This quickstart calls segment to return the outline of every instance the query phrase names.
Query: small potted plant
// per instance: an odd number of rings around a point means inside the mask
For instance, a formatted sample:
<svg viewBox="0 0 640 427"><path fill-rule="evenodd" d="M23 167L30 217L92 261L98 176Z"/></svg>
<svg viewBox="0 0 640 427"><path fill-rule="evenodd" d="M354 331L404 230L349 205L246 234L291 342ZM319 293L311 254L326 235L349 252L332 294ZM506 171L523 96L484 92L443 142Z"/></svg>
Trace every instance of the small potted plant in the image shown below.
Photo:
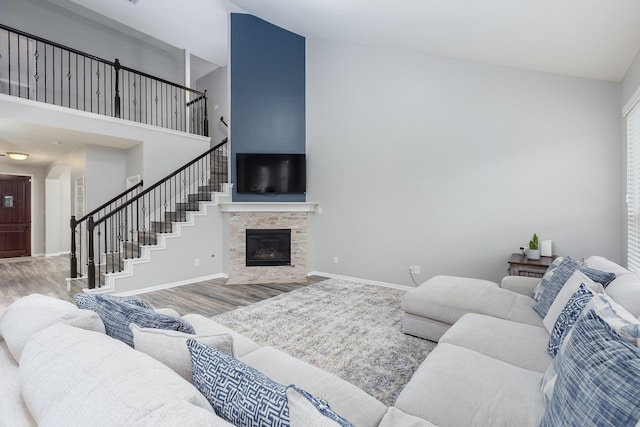
<svg viewBox="0 0 640 427"><path fill-rule="evenodd" d="M529 248L527 252L527 258L533 260L539 260L540 258L539 241L537 234L534 233L529 243Z"/></svg>

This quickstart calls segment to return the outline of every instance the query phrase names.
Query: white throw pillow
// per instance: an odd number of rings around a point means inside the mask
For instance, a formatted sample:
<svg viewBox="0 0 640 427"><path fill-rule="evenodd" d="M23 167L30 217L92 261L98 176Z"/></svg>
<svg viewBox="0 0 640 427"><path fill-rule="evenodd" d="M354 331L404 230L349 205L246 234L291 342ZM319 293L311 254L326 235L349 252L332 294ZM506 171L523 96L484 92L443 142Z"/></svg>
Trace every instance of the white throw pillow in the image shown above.
<svg viewBox="0 0 640 427"><path fill-rule="evenodd" d="M400 426L405 427L439 427L430 422L421 418L408 414L394 407L390 407L383 418L378 427L396 427Z"/></svg>
<svg viewBox="0 0 640 427"><path fill-rule="evenodd" d="M549 333L551 333L559 315L560 315L565 306L572 296L579 288L581 283L583 283L594 293L601 293L604 289L602 285L595 282L578 270L576 270L565 283L552 304L547 314L543 320L543 324Z"/></svg>
<svg viewBox="0 0 640 427"><path fill-rule="evenodd" d="M326 402L316 398L305 391L291 384L286 390L287 403L289 411L290 427L339 427L347 425L351 426L353 425L333 411Z"/></svg>
<svg viewBox="0 0 640 427"><path fill-rule="evenodd" d="M10 352L17 362L19 362L23 349L32 335L56 323L61 322L84 329L105 333L104 325L97 313L90 310L79 309L72 303L40 294L33 294L21 298L10 305L4 312L0 318L0 334L4 339Z"/></svg>
<svg viewBox="0 0 640 427"><path fill-rule="evenodd" d="M139 351L145 353L169 367L188 381L192 383L192 370L190 353L185 341L192 338L204 344L218 349L233 357L236 357L233 344L233 337L229 334L207 335L192 335L177 331L149 328L142 328L134 324L129 324L133 336L134 348Z"/></svg>
<svg viewBox="0 0 640 427"><path fill-rule="evenodd" d="M590 256L584 260L584 266L594 269L614 273L618 277L629 273L630 271L616 263L605 258L600 256Z"/></svg>
<svg viewBox="0 0 640 427"><path fill-rule="evenodd" d="M640 317L640 273L636 272L632 272L624 275L618 276L607 286L606 293L614 300L623 307L635 317Z"/></svg>

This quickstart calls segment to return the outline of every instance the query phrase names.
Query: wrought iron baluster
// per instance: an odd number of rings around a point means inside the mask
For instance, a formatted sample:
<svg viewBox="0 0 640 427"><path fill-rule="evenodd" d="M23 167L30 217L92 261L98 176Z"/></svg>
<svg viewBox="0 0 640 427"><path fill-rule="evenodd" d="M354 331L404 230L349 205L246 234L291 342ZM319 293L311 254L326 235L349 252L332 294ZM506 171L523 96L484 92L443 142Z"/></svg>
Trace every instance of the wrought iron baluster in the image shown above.
<svg viewBox="0 0 640 427"><path fill-rule="evenodd" d="M29 51L30 41L27 37L26 50L26 64L27 70L26 74L27 86L27 98L31 100L30 91L30 80L31 82L30 73L30 69L29 65L30 61L30 53Z"/></svg>
<svg viewBox="0 0 640 427"><path fill-rule="evenodd" d="M71 53L69 50L68 55L68 71L67 75L68 79L68 107L71 108L71 80L72 76L71 69Z"/></svg>
<svg viewBox="0 0 640 427"><path fill-rule="evenodd" d="M100 77L101 75L99 67L99 62L96 66L97 70L96 73L97 79L96 88L97 86L96 92L97 100L96 105L97 109L97 113L100 114L100 108L99 110L100 102Z"/></svg>
<svg viewBox="0 0 640 427"><path fill-rule="evenodd" d="M132 83L133 89L133 102L132 100L133 106L133 110L134 114L133 121L138 121L138 113L137 106L138 102L136 90L138 84L136 80L136 76L134 73L133 78L133 85Z"/></svg>
<svg viewBox="0 0 640 427"><path fill-rule="evenodd" d="M79 85L78 87L79 81L78 60L78 56L76 53L75 58L75 68L76 82L75 80L76 86L75 94L76 96L76 100L75 104L77 109L79 108L78 97Z"/></svg>
<svg viewBox="0 0 640 427"><path fill-rule="evenodd" d="M7 46L8 66L8 77L9 87L8 91L9 95L11 93L10 86L10 82L12 81L11 74L11 39L10 35L8 35L7 40Z"/></svg>

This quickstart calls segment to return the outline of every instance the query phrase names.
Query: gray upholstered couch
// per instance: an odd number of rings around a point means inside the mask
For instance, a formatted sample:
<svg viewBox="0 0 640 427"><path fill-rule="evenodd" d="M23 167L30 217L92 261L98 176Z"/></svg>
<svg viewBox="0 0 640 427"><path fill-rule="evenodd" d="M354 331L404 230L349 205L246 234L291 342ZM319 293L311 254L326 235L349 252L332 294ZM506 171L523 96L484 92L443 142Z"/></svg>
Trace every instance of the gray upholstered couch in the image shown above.
<svg viewBox="0 0 640 427"><path fill-rule="evenodd" d="M389 408L357 387L274 348L260 346L251 340L209 319L193 314L184 316L199 336L232 335L236 357L282 384L295 384L329 403L332 409L357 426L405 427L456 426L537 426L543 416L546 406L541 389L543 377L552 360L547 351L549 334L541 319L536 321L527 311L532 309L531 297L538 280L511 277L504 280L501 285L456 279L463 286L458 289L429 290L436 296L437 304L430 302L441 335L438 346L423 362L399 396L394 406ZM5 311L0 319L0 378L2 390L0 401L0 426L64 425L202 426L230 425L216 416L208 402L191 383L169 366L108 336L93 312L78 309L71 304L38 296L29 296L21 310ZM615 270L620 277L609 285L609 293L635 317L640 316L640 280L637 275L594 256L586 262L596 268ZM422 288L405 294L403 302L406 309ZM486 307L496 307L493 314ZM482 314L473 311L479 307Z"/></svg>
<svg viewBox="0 0 640 427"><path fill-rule="evenodd" d="M217 416L203 395L187 380L163 363L107 335L95 312L79 309L70 303L39 295L31 295L11 305L0 318L0 377L2 393L0 400L0 426L18 427L39 425L56 426L223 426L232 425ZM333 410L357 426L432 425L385 405L355 386L333 375L271 347L264 347L216 322L195 313L183 317L200 336L214 337L228 334L232 336L235 356L248 365L260 370L273 380L285 385L293 384L328 402ZM168 314L178 314L169 310L156 310Z"/></svg>
<svg viewBox="0 0 640 427"><path fill-rule="evenodd" d="M544 399L543 378L553 360L547 350L550 334L543 319L533 308L536 302L533 297L540 279L512 276L505 277L500 285L482 280L443 276L436 276L416 289L405 294L402 302L405 310L404 329L406 333L438 341L438 346L421 365L398 397L395 406L403 411L442 426L538 426L543 418L547 404ZM601 257L590 257L583 261L585 266L615 273L617 278L607 286L606 293L636 318L640 315L640 276Z"/></svg>

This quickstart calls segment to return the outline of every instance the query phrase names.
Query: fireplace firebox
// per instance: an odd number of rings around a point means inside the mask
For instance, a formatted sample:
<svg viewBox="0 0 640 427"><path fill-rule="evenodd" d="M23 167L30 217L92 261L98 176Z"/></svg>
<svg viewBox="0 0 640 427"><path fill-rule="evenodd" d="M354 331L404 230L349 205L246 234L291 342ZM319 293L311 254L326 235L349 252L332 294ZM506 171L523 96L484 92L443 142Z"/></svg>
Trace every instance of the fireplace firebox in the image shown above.
<svg viewBox="0 0 640 427"><path fill-rule="evenodd" d="M246 266L284 266L291 265L291 229L246 229Z"/></svg>

